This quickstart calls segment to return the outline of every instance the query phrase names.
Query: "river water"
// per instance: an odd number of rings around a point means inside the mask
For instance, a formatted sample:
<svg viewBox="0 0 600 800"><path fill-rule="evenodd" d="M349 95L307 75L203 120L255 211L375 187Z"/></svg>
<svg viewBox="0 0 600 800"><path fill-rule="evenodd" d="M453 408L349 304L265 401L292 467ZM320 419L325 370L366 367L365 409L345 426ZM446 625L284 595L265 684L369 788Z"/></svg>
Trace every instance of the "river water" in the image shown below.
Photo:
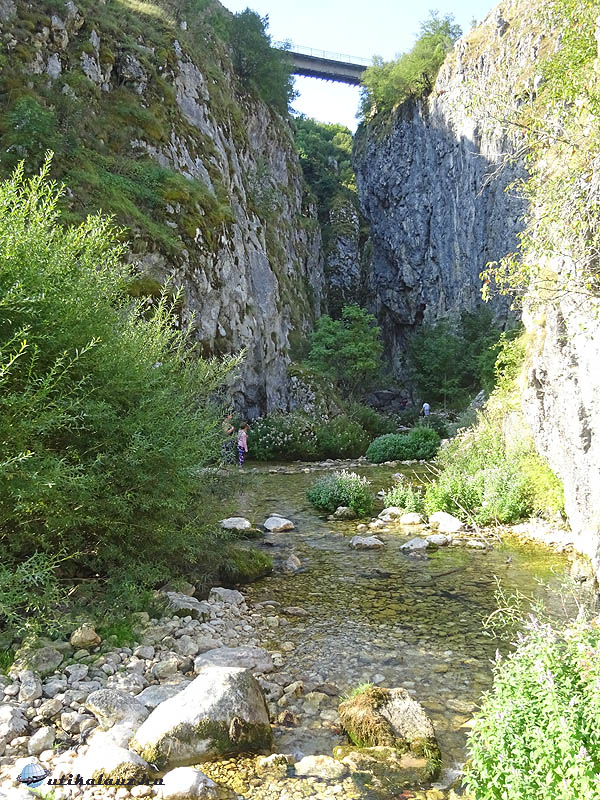
<svg viewBox="0 0 600 800"><path fill-rule="evenodd" d="M237 512L260 525L271 512L293 519L297 530L269 535L261 546L277 557L294 552L302 561L302 570L294 575L274 574L243 589L252 603L271 600L284 606L299 606L309 613L305 618L289 617L289 625L272 627L279 610L264 609L263 644L272 650L284 649L284 670L293 679L334 684L342 693L366 681L389 687L402 686L410 690L428 712L434 724L446 769L458 767L464 761L467 724L491 683L491 665L497 648L505 651L507 646L486 634L482 623L497 606L496 591L498 582L507 594L517 591L542 599L552 611L560 612L560 590L569 574L569 557L537 545L498 541L484 552L463 547L446 547L422 556L408 556L400 551L401 544L419 533L414 528L377 533L386 547L376 551L353 551L348 544L357 523L330 522L319 516L306 500L306 491L321 473L274 474L264 471L244 474L244 490L239 499ZM330 708L307 706L298 701L300 724L294 729L276 729L276 751L331 755L332 748L343 741L334 720L338 699L333 696ZM388 487L398 469L370 467L356 470L370 478L375 490Z"/></svg>

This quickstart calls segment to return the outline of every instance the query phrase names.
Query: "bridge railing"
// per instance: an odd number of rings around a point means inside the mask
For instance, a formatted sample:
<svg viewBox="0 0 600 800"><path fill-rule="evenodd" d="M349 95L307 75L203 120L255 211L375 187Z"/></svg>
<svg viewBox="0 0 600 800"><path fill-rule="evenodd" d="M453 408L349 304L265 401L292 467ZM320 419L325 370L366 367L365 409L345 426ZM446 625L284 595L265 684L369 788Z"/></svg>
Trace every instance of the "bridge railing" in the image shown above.
<svg viewBox="0 0 600 800"><path fill-rule="evenodd" d="M357 64L365 66L369 66L373 63L371 59L366 59L345 54L331 52L302 46L298 46L288 41L286 48L290 54L295 54L306 55L319 58L347 63Z"/></svg>

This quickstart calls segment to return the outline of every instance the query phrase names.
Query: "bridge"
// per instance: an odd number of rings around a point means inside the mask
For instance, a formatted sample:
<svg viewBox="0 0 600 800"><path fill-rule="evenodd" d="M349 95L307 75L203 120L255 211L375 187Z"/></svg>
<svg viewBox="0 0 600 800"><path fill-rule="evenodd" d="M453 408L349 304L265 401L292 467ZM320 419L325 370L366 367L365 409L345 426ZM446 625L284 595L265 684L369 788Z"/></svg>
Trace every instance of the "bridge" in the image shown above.
<svg viewBox="0 0 600 800"><path fill-rule="evenodd" d="M348 55L317 50L292 45L287 52L291 60L293 74L318 78L353 85L359 85L364 71L372 62L368 60L356 58Z"/></svg>

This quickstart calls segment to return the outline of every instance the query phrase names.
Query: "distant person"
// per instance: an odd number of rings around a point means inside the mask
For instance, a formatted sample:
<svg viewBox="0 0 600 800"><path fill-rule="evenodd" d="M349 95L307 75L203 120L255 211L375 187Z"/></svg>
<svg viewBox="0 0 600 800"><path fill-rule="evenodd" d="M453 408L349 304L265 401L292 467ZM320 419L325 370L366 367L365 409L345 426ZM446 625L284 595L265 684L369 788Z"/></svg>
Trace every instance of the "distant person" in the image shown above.
<svg viewBox="0 0 600 800"><path fill-rule="evenodd" d="M221 452L222 460L224 464L235 464L235 440L234 438L235 428L233 424L233 414L228 414L225 418L222 423L223 432L226 438L222 445Z"/></svg>
<svg viewBox="0 0 600 800"><path fill-rule="evenodd" d="M247 440L247 431L248 427L247 423L242 423L238 432L237 442L238 456L238 463L240 468L244 465L245 455L248 451Z"/></svg>
<svg viewBox="0 0 600 800"><path fill-rule="evenodd" d="M425 401L422 406L420 413L421 416L426 417L430 415L430 407L429 403Z"/></svg>

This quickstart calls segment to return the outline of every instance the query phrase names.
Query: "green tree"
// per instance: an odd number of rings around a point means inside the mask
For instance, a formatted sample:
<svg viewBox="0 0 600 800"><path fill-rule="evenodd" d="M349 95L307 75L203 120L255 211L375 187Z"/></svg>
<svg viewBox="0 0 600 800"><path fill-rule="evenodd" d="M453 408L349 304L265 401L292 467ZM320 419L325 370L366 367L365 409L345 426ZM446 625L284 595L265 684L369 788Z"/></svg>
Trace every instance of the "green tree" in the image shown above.
<svg viewBox="0 0 600 800"><path fill-rule="evenodd" d="M263 18L248 8L233 17L231 25L231 40L234 68L244 83L256 91L265 102L283 115L287 115L290 104L296 95L294 88L289 59L286 55L285 48L277 48L273 46L271 36L267 33L268 23L268 15Z"/></svg>
<svg viewBox="0 0 600 800"><path fill-rule="evenodd" d="M363 116L390 111L397 105L412 97L417 97L430 92L438 72L446 56L451 50L462 32L460 26L454 23L454 18L451 14L440 18L437 12L432 11L429 18L421 24L420 32L412 49L390 62L385 62L379 57L375 57L372 65L365 72L362 80L363 86L361 109Z"/></svg>
<svg viewBox="0 0 600 800"><path fill-rule="evenodd" d="M367 389L381 371L383 347L380 330L375 324L375 317L356 305L344 306L340 320L334 320L326 315L320 318L316 329L311 338L311 348L308 358L309 365L317 372L333 380L342 388L354 394Z"/></svg>
<svg viewBox="0 0 600 800"><path fill-rule="evenodd" d="M173 575L189 574L218 557L208 502L211 492L209 476L199 477L198 470L217 459L221 437L219 411L211 400L233 363L201 360L185 333L176 328L167 292L150 311L143 299L134 302L127 291L133 275L122 259L122 249L109 219L95 215L78 227L62 228L58 209L59 191L46 181L48 163L41 174L26 181L21 165L10 180L0 184L0 547L4 569L0 590L7 584L7 569L18 585L0 600L0 624L7 617L5 596L19 597L28 604L34 587L18 584L22 563L34 559L38 574L47 576L39 584L49 596L48 564L64 578L73 577L117 581L129 573L138 589Z"/></svg>

